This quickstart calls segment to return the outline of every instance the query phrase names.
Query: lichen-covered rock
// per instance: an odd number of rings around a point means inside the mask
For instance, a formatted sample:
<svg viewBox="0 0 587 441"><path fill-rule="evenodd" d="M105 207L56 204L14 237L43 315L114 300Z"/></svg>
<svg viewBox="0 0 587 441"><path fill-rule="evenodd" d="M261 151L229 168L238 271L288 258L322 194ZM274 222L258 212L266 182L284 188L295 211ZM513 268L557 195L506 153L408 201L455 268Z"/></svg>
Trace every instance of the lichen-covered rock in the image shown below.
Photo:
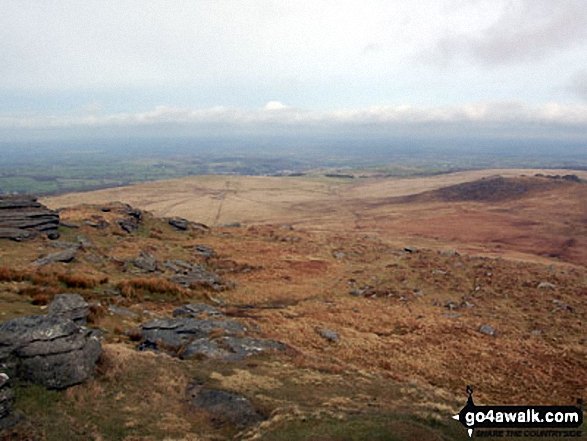
<svg viewBox="0 0 587 441"><path fill-rule="evenodd" d="M96 362L101 354L101 343L92 331L79 326L71 320L63 317L55 316L42 316L32 315L8 321L0 324L0 365L4 365L13 370L19 378L39 384L51 389L63 389L83 382L92 378Z"/></svg>
<svg viewBox="0 0 587 441"><path fill-rule="evenodd" d="M72 294L65 293L61 294L57 294L52 302L48 305L47 315L67 318L78 324L83 325L86 323L86 319L90 311L90 305L85 301L81 295L77 294Z"/></svg>
<svg viewBox="0 0 587 441"><path fill-rule="evenodd" d="M18 419L17 415L11 414L14 401L14 393L12 389L9 376L4 373L0 372L0 432L16 423Z"/></svg>

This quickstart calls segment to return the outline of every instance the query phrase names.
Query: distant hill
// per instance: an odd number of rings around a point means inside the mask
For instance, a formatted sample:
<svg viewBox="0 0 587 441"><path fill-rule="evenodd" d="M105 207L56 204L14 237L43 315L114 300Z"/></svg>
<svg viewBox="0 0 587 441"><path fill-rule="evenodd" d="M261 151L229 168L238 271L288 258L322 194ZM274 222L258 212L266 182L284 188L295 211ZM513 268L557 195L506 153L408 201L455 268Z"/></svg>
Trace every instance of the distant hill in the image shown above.
<svg viewBox="0 0 587 441"><path fill-rule="evenodd" d="M525 177L507 178L500 176L495 176L449 186L442 188L400 198L399 202L430 202L434 201L451 202L477 201L482 202L500 202L513 200L532 195L537 193L550 191L560 187L574 185L581 181L573 175L550 177L546 176L538 177Z"/></svg>

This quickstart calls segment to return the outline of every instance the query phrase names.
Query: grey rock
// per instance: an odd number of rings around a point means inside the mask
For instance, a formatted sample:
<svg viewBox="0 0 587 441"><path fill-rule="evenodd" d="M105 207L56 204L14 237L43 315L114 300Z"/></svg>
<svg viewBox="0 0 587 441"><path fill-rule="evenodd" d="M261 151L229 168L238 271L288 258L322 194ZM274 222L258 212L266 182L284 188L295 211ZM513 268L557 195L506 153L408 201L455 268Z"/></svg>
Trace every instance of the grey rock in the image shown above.
<svg viewBox="0 0 587 441"><path fill-rule="evenodd" d="M189 222L185 219L177 217L168 220L169 225L180 231L187 231L189 227Z"/></svg>
<svg viewBox="0 0 587 441"><path fill-rule="evenodd" d="M231 336L219 339L222 347L227 347L232 354L225 359L228 361L236 361L251 356L268 352L283 351L287 348L283 343L271 340L265 340L246 337L229 337Z"/></svg>
<svg viewBox="0 0 587 441"><path fill-rule="evenodd" d="M9 364L19 378L39 384L51 389L63 389L83 382L91 378L97 361L101 354L101 344L94 332L79 326L71 320L63 317L53 316L37 316L33 315L11 320L0 324L0 340L2 344L0 352L0 364Z"/></svg>
<svg viewBox="0 0 587 441"><path fill-rule="evenodd" d="M224 280L217 274L211 271L206 270L203 266L195 266L190 270L180 275L173 276L170 280L181 285L189 288L198 287L203 287L212 289L216 291L220 291L232 288L234 285L230 282Z"/></svg>
<svg viewBox="0 0 587 441"><path fill-rule="evenodd" d="M408 247L404 247L404 252L408 253L410 254L415 253L419 250L415 247L409 246Z"/></svg>
<svg viewBox="0 0 587 441"><path fill-rule="evenodd" d="M220 348L216 342L207 338L202 338L200 339L196 339L189 343L180 355L181 359L196 358L207 358L221 360L228 360L232 354L228 351L226 349Z"/></svg>
<svg viewBox="0 0 587 441"><path fill-rule="evenodd" d="M173 317L177 317L200 318L206 316L212 318L222 317L226 315L223 312L216 308L212 306L206 304L198 303L190 304L184 305L178 308L173 311Z"/></svg>
<svg viewBox="0 0 587 441"><path fill-rule="evenodd" d="M126 308L115 306L117 305L109 305L108 308L109 313L120 316L127 317L133 319L139 318L138 317L138 313Z"/></svg>
<svg viewBox="0 0 587 441"><path fill-rule="evenodd" d="M337 332L330 330L326 328L317 328L316 331L320 336L331 342L338 342L340 338L339 334Z"/></svg>
<svg viewBox="0 0 587 441"><path fill-rule="evenodd" d="M105 219L101 218L100 219L92 220L93 221L87 220L83 220L83 224L99 230L104 230L110 225Z"/></svg>
<svg viewBox="0 0 587 441"><path fill-rule="evenodd" d="M75 257L78 251L78 247L72 247L58 252L49 254L46 256L32 263L37 266L44 266L50 264L50 263L61 262L67 263L72 261Z"/></svg>
<svg viewBox="0 0 587 441"><path fill-rule="evenodd" d="M139 256L133 260L133 264L138 268L146 272L154 272L158 270L158 262L154 256L149 253L141 252Z"/></svg>
<svg viewBox="0 0 587 441"><path fill-rule="evenodd" d="M238 228L242 226L241 223L237 222L230 222L228 223L223 223L218 225L219 227L234 228Z"/></svg>
<svg viewBox="0 0 587 441"><path fill-rule="evenodd" d="M141 326L141 334L142 338L149 348L162 349L176 356L181 347L197 339L207 338L213 332L220 332L225 335L236 335L246 332L246 327L240 323L235 321L225 321L197 320L189 318L170 318L166 319L152 319Z"/></svg>
<svg viewBox="0 0 587 441"><path fill-rule="evenodd" d="M10 239L18 241L27 239L36 233L41 233L46 234L49 238L54 239L59 237L58 226L59 228L59 214L55 211L49 209L38 202L36 197L30 196L8 196L4 195L0 197L0 230L4 232L0 234L0 238L4 237ZM17 234L14 230L28 230L32 235L24 234Z"/></svg>
<svg viewBox="0 0 587 441"><path fill-rule="evenodd" d="M282 225L280 228L283 230L289 231L293 231L294 229L295 228L291 225Z"/></svg>
<svg viewBox="0 0 587 441"><path fill-rule="evenodd" d="M334 258L340 260L345 258L346 256L346 254L344 252L340 251L336 251L332 253L332 254Z"/></svg>
<svg viewBox="0 0 587 441"><path fill-rule="evenodd" d="M542 282L537 285L538 289L556 289L556 285L553 284L549 282Z"/></svg>
<svg viewBox="0 0 587 441"><path fill-rule="evenodd" d="M205 245L200 244L196 244L194 247L194 251L196 254L206 258L208 258L216 256L216 253L214 249Z"/></svg>
<svg viewBox="0 0 587 441"><path fill-rule="evenodd" d="M442 256L446 256L453 257L461 255L458 252L458 251L451 249L444 249L446 250L442 250L438 253Z"/></svg>
<svg viewBox="0 0 587 441"><path fill-rule="evenodd" d="M209 414L211 423L216 426L228 424L241 429L250 426L254 425L264 420L263 416L258 412L250 401L242 395L217 389L212 389L204 387L199 383L192 383L187 390L187 396L192 407L199 410L204 410Z"/></svg>
<svg viewBox="0 0 587 441"><path fill-rule="evenodd" d="M81 235L78 235L76 239L78 243L87 249L88 248L92 248L94 247L91 241Z"/></svg>
<svg viewBox="0 0 587 441"><path fill-rule="evenodd" d="M124 231L128 233L132 233L138 230L139 225L139 221L134 217L129 217L127 218L119 219L116 221L120 228Z"/></svg>
<svg viewBox="0 0 587 441"><path fill-rule="evenodd" d="M0 239L7 239L19 242L32 239L36 237L37 233L34 231L26 230L15 228L0 228Z"/></svg>
<svg viewBox="0 0 587 441"><path fill-rule="evenodd" d="M478 331L484 334L487 335L494 337L497 335L497 330L493 327L489 325L482 325Z"/></svg>
<svg viewBox="0 0 587 441"><path fill-rule="evenodd" d="M90 305L85 301L81 295L77 294L72 294L65 293L61 294L57 294L52 302L48 306L47 314L51 316L62 317L67 318L78 324L82 325L86 325L86 319L90 311Z"/></svg>

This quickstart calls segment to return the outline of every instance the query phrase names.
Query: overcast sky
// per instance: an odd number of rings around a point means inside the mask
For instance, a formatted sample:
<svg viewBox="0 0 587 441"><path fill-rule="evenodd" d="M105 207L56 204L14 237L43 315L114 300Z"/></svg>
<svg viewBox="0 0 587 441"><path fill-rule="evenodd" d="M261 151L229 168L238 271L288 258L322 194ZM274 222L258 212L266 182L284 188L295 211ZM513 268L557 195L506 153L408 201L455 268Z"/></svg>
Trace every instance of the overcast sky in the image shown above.
<svg viewBox="0 0 587 441"><path fill-rule="evenodd" d="M396 0L392 1L300 0L185 0L164 1L142 0L1 0L0 5L0 140L36 138L50 132L51 136L94 135L97 130L129 134L149 133L195 135L225 130L238 134L288 131L303 133L362 130L385 134L421 135L422 124L464 136L485 131L506 136L562 136L587 140L587 8L584 0Z"/></svg>

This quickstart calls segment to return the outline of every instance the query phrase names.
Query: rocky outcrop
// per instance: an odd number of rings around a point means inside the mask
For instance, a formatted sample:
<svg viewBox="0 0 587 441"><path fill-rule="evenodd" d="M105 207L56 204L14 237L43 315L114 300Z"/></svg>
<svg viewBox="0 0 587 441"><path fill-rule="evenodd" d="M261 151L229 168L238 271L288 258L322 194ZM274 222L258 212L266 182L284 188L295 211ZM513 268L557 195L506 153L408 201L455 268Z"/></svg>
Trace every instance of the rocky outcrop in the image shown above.
<svg viewBox="0 0 587 441"><path fill-rule="evenodd" d="M286 350L286 345L275 341L258 339L244 336L248 330L243 324L235 320L227 319L220 310L204 304L190 304L179 308L174 311L175 318L157 319L151 320L142 325L141 330L142 343L138 346L140 350L160 350L181 358L208 358L226 361L238 361L250 356L267 352ZM207 319L200 319L203 315Z"/></svg>
<svg viewBox="0 0 587 441"><path fill-rule="evenodd" d="M5 238L18 241L28 239L33 237L37 234L45 234L51 239L57 239L59 236L58 228L59 224L59 217L58 213L39 203L36 197L30 196L0 196L0 238Z"/></svg>
<svg viewBox="0 0 587 441"><path fill-rule="evenodd" d="M226 424L234 426L241 429L258 423L264 420L263 416L257 411L251 402L245 396L231 392L215 389L205 387L196 381L188 387L187 392L188 400L193 408L206 411L210 418L210 422L217 427Z"/></svg>
<svg viewBox="0 0 587 441"><path fill-rule="evenodd" d="M47 314L50 316L67 318L80 325L85 325L87 317L90 311L90 305L85 301L81 295L77 294L72 294L64 293L62 294L57 294L48 307Z"/></svg>
<svg viewBox="0 0 587 441"><path fill-rule="evenodd" d="M20 378L46 387L50 389L64 389L92 378L96 362L101 354L101 343L91 330L81 327L68 318L50 315L46 316L32 315L8 321L0 324L0 368L11 376L15 375Z"/></svg>

